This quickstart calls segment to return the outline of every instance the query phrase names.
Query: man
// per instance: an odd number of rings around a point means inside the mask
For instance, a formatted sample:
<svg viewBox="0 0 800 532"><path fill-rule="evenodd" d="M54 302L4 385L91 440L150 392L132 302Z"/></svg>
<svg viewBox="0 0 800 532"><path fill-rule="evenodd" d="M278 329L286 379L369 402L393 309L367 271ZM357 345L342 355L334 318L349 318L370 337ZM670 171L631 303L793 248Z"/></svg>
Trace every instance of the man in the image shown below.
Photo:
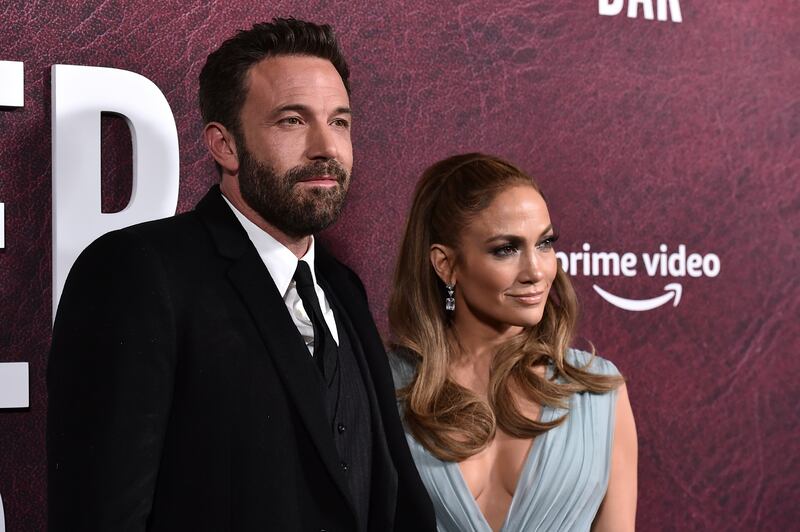
<svg viewBox="0 0 800 532"><path fill-rule="evenodd" d="M432 507L412 462L398 416L388 364L358 277L317 245L312 235L330 225L339 214L350 180L352 161L347 66L330 28L292 19L276 19L235 35L210 55L200 77L200 104L205 123L204 138L222 179L190 213L113 232L95 241L75 263L62 296L55 325L48 371L49 526L52 531L426 530L435 528Z"/></svg>

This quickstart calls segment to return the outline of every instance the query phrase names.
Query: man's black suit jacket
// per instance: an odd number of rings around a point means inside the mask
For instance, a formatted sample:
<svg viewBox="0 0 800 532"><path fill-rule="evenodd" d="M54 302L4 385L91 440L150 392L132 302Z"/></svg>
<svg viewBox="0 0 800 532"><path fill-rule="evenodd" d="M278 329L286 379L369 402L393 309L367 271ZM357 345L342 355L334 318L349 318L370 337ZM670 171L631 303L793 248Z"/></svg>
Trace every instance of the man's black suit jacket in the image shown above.
<svg viewBox="0 0 800 532"><path fill-rule="evenodd" d="M77 260L66 283L55 323L48 370L49 411L48 416L49 525L51 531L178 531L355 530L355 519L345 477L338 460L313 362L264 264L215 186L192 212L110 233L95 241ZM393 383L382 344L369 312L364 289L356 275L318 247L315 266L325 290L341 303L352 334L359 340L374 388L372 430L386 434L374 448L369 530L434 530L433 509L410 456L396 408Z"/></svg>

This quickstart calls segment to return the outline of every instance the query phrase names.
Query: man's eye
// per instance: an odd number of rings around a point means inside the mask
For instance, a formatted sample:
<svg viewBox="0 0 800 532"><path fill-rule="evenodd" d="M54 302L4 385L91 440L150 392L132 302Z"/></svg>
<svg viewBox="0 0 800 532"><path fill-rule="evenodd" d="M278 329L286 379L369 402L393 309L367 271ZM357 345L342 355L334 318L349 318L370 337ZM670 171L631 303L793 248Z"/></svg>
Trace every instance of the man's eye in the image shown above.
<svg viewBox="0 0 800 532"><path fill-rule="evenodd" d="M291 117L287 117L280 120L279 123L289 125L298 125L302 124L302 120L300 117L294 116L289 116Z"/></svg>
<svg viewBox="0 0 800 532"><path fill-rule="evenodd" d="M337 119L336 119L331 123L334 125L345 129L349 129L350 127L350 123L347 119L341 118Z"/></svg>
<svg viewBox="0 0 800 532"><path fill-rule="evenodd" d="M492 252L495 256L500 257L505 257L513 255L519 251L517 247L513 245L507 244L494 249Z"/></svg>
<svg viewBox="0 0 800 532"><path fill-rule="evenodd" d="M539 242L536 246L538 250L543 251L547 251L553 249L553 247L558 238L556 235L552 235Z"/></svg>

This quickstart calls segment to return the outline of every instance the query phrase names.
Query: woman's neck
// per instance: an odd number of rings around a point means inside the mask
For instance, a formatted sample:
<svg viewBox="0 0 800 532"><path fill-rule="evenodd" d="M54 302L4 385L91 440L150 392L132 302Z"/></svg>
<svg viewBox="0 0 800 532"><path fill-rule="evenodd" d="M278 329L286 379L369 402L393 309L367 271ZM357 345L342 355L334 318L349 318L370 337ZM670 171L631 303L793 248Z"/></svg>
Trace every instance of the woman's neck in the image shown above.
<svg viewBox="0 0 800 532"><path fill-rule="evenodd" d="M453 341L456 354L451 360L449 369L451 377L459 384L466 387L475 393L485 395L488 390L489 379L493 360L499 346L514 336L521 333L524 328L517 326L505 325L491 325L477 319L474 315L465 313L454 317L452 328Z"/></svg>
<svg viewBox="0 0 800 532"><path fill-rule="evenodd" d="M458 358L478 358L491 357L499 346L509 339L523 332L524 327L498 323L490 323L477 317L471 313L466 311L453 316L452 331L457 341L460 355Z"/></svg>

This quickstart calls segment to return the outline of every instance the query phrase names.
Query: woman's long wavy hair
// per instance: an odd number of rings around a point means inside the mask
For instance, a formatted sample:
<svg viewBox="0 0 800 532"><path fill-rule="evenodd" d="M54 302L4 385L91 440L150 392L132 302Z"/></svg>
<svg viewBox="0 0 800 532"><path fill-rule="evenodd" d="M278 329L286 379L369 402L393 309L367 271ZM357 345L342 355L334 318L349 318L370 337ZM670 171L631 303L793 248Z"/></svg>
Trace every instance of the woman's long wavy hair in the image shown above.
<svg viewBox="0 0 800 532"><path fill-rule="evenodd" d="M458 342L452 332L450 319L444 308L444 285L431 265L430 250L432 244L442 244L458 250L461 230L503 190L512 186L529 185L542 194L537 184L516 167L498 158L477 153L453 156L426 169L416 188L399 255L389 307L389 321L396 346L417 360L416 373L410 384L398 392L404 402L406 422L414 437L440 460L461 461L487 448L499 427L514 438L532 438L562 423L566 416L547 423L529 418L520 411L515 394L541 405L566 408L571 394L586 391L600 393L612 390L622 383L622 378L597 375L565 362L565 353L570 345L577 318L578 307L575 293L566 274L558 268L540 323L528 328L499 347L493 357L487 401L453 381L448 370L451 359L458 354ZM532 368L552 362L554 369L552 379L540 376Z"/></svg>

